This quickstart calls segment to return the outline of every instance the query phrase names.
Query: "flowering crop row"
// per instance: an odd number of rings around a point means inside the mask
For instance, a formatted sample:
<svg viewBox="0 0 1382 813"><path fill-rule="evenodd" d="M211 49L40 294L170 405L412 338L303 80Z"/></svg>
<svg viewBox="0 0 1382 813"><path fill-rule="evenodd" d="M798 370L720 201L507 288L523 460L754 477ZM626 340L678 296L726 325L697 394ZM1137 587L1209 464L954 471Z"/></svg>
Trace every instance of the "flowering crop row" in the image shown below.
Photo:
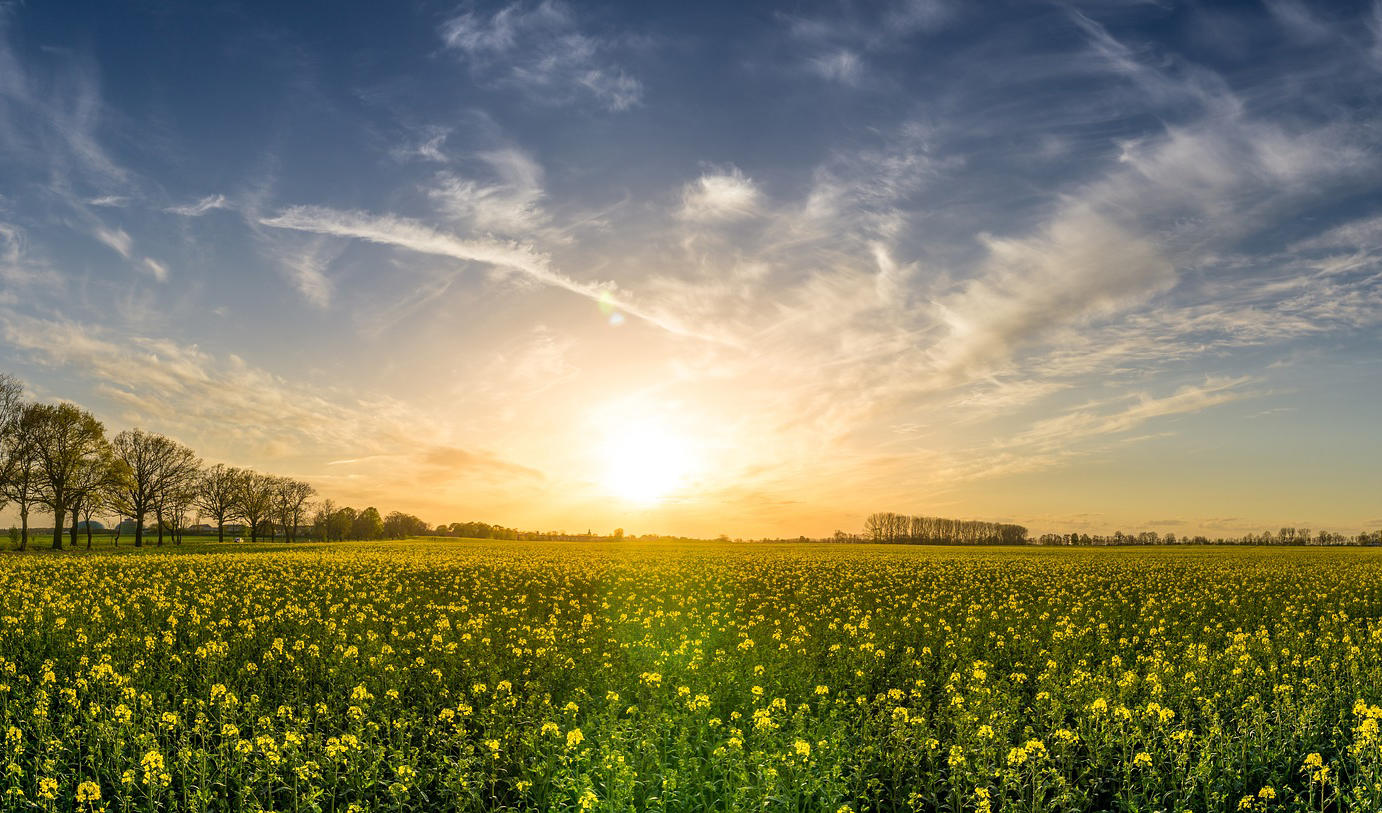
<svg viewBox="0 0 1382 813"><path fill-rule="evenodd" d="M449 542L306 547L289 551L4 556L0 562L0 808L15 810L570 810L1303 811L1382 810L1382 559L1368 550L976 550L815 546L563 545Z"/></svg>

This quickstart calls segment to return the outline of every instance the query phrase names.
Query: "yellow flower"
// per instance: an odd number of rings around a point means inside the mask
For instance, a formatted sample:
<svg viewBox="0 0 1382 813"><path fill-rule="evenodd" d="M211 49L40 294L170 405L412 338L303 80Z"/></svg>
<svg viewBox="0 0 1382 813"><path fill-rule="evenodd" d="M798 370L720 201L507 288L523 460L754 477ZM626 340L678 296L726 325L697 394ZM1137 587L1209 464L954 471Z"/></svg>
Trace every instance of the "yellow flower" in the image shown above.
<svg viewBox="0 0 1382 813"><path fill-rule="evenodd" d="M141 758L141 766L143 770L143 781L145 785L152 787L166 787L171 783L171 778L164 770L165 766L164 759L161 753L155 750L150 750Z"/></svg>
<svg viewBox="0 0 1382 813"><path fill-rule="evenodd" d="M991 813L991 808L990 793L988 789L983 787L976 787L974 792L975 798L975 807L976 813Z"/></svg>
<svg viewBox="0 0 1382 813"><path fill-rule="evenodd" d="M78 785L76 796L76 801L81 802L94 802L101 800L101 792L100 787L97 783L90 781L84 781Z"/></svg>

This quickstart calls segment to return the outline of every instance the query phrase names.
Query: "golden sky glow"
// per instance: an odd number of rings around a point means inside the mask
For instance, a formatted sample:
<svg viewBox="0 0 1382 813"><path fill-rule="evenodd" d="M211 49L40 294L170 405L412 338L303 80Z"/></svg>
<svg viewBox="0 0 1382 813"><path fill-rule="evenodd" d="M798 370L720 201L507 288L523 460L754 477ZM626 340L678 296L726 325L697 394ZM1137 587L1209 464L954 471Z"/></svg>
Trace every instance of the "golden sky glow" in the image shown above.
<svg viewBox="0 0 1382 813"><path fill-rule="evenodd" d="M673 7L616 10L518 2L456 10L379 7L326 31L278 7L251 22L189 16L178 56L164 47L158 18L104 10L80 21L35 4L0 9L0 361L40 399L73 399L117 430L134 425L171 434L211 460L305 478L340 503L410 511L433 523L475 519L531 529L791 536L858 530L871 511L1022 522L1035 532L1139 530L1230 536L1288 526L1355 532L1381 525L1378 413L1382 385L1382 161L1376 148L1379 30L1374 22L1282 3L1220 12L1231 24L1198 7L1031 6L990 20L973 7L936 1L933 14L828 4L767 15L732 6L692 19ZM1253 31L1252 50L1222 32Z"/></svg>

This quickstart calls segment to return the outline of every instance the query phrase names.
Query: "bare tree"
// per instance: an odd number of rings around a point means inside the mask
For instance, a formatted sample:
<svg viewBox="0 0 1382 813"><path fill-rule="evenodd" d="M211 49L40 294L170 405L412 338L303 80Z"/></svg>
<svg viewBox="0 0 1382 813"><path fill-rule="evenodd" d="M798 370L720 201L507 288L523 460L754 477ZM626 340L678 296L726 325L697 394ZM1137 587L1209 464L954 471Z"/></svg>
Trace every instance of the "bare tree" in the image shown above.
<svg viewBox="0 0 1382 813"><path fill-rule="evenodd" d="M162 469L156 486L153 506L158 526L157 545L162 546L166 527L176 542L180 542L180 523L184 520L191 505L195 486L200 473L201 461L191 449L175 441L168 441L174 446Z"/></svg>
<svg viewBox="0 0 1382 813"><path fill-rule="evenodd" d="M23 387L18 379L8 374L0 373L0 455L4 454L3 443L17 428L18 420L24 409ZM4 475L7 468L5 458L0 458L0 478ZM0 509L5 505L0 502Z"/></svg>
<svg viewBox="0 0 1382 813"><path fill-rule="evenodd" d="M106 466L106 478L99 488L88 493L83 501L80 509L82 521L85 526L87 541L86 549L91 550L93 546L93 537L92 524L96 516L101 516L109 506L111 498L111 489L114 478L114 470L113 466Z"/></svg>
<svg viewBox="0 0 1382 813"><path fill-rule="evenodd" d="M91 512L90 504L99 503L110 487L113 473L113 454L108 444L104 444L99 452L83 461L81 465L76 469L69 485L71 522L70 529L70 544L74 549L77 545L81 518L85 512L89 519ZM88 527L88 548L91 547L91 536Z"/></svg>
<svg viewBox="0 0 1382 813"><path fill-rule="evenodd" d="M132 518L135 523L135 547L143 547L145 517L152 511L157 513L160 498L164 495L170 477L174 479L186 475L184 468L197 460L190 449L163 435L134 429L124 431L117 435L112 444L119 474L112 492L114 507L124 515Z"/></svg>
<svg viewBox="0 0 1382 813"><path fill-rule="evenodd" d="M106 444L103 425L90 413L71 404L63 403L58 405L37 404L28 406L25 412L31 412L33 441L32 448L36 458L39 476L41 500L48 505L54 518L53 550L62 550L64 521L73 499L73 489L85 468L94 458L99 458Z"/></svg>
<svg viewBox="0 0 1382 813"><path fill-rule="evenodd" d="M21 521L21 534L18 550L26 550L29 539L29 516L34 505L40 502L41 475L39 470L37 457L33 449L31 436L21 420L21 426L17 434L6 441L8 469L6 476L0 483L0 487L8 501L15 502Z"/></svg>
<svg viewBox="0 0 1382 813"><path fill-rule="evenodd" d="M240 476L236 491L236 513L246 521L250 529L251 542L257 542L260 529L266 520L271 521L275 487L274 478L257 472L246 470Z"/></svg>
<svg viewBox="0 0 1382 813"><path fill-rule="evenodd" d="M298 529L305 526L308 520L308 514L310 507L310 500L318 494L315 487L305 481L296 481L292 496L292 509L291 514L293 522L292 540L296 542Z"/></svg>
<svg viewBox="0 0 1382 813"><path fill-rule="evenodd" d="M202 472L196 492L195 506L207 516L213 518L217 524L218 542L224 542L224 528L227 521L237 516L236 511L240 480L244 473L239 469L221 464L216 464Z"/></svg>
<svg viewBox="0 0 1382 813"><path fill-rule="evenodd" d="M191 476L183 478L169 485L166 491L165 502L165 514L170 523L175 544L182 544L184 532L188 524L191 510L195 506L196 492L200 472L199 468L192 472Z"/></svg>
<svg viewBox="0 0 1382 813"><path fill-rule="evenodd" d="M314 531L322 541L329 541L331 537L332 523L337 510L334 501L328 498L319 503L313 515L313 527Z"/></svg>
<svg viewBox="0 0 1382 813"><path fill-rule="evenodd" d="M116 493L119 486L123 481L125 467L122 461L117 458L112 447L106 457L100 483L86 495L81 507L82 519L87 531L87 551L93 548L93 538L92 523L98 516L109 520L111 511L117 511L113 539L113 546L118 548L119 524L123 518L118 512Z"/></svg>
<svg viewBox="0 0 1382 813"><path fill-rule="evenodd" d="M296 541L298 527L305 517L307 503L316 492L309 483L291 478L276 478L275 501L275 509L280 522L283 526L286 540L290 543Z"/></svg>
<svg viewBox="0 0 1382 813"><path fill-rule="evenodd" d="M21 532L18 550L26 550L28 541L28 518L33 503L37 500L39 483L36 457L33 451L32 413L28 411L22 398L24 389L17 379L7 374L0 374L0 509L10 502L16 503L21 519Z"/></svg>

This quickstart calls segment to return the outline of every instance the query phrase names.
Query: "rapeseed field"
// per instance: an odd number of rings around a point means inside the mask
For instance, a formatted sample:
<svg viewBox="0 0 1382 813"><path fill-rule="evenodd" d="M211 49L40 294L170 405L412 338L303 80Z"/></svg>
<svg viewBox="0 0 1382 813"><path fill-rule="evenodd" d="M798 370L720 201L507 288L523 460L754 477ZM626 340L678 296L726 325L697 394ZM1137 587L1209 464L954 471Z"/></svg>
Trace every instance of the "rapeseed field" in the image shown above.
<svg viewBox="0 0 1382 813"><path fill-rule="evenodd" d="M57 811L785 810L796 811L1373 811L1382 809L1382 560L1375 551L1324 549L1052 550L750 545L560 544L415 540L397 544L309 545L277 550L18 555L0 557L0 808Z"/></svg>

